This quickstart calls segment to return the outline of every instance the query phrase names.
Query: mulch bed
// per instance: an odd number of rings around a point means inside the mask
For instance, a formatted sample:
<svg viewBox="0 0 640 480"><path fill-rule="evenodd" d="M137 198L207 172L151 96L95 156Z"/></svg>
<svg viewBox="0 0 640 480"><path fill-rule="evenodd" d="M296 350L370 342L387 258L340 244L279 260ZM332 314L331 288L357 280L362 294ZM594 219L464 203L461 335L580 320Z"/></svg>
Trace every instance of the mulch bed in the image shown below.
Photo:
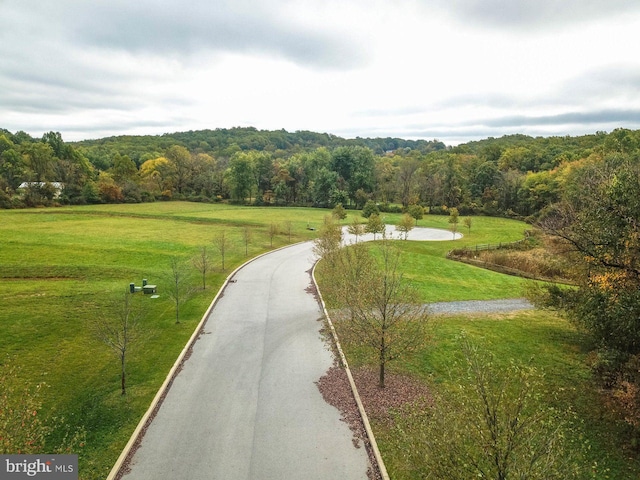
<svg viewBox="0 0 640 480"><path fill-rule="evenodd" d="M407 376L398 375L389 373L385 374L385 388L379 388L378 383L378 371L368 368L360 368L352 371L352 375L356 384L360 397L369 418L374 421L385 422L391 421L393 411L409 404L416 405L429 405L432 399L426 386ZM325 401L335 407L342 413L342 421L346 422L353 433L353 442L356 447L360 449L360 443L364 444L369 456L371 467L368 472L368 477L373 480L378 480L382 478L369 443L361 416L351 390L345 370L339 366L333 366L327 372L317 383L319 389Z"/></svg>

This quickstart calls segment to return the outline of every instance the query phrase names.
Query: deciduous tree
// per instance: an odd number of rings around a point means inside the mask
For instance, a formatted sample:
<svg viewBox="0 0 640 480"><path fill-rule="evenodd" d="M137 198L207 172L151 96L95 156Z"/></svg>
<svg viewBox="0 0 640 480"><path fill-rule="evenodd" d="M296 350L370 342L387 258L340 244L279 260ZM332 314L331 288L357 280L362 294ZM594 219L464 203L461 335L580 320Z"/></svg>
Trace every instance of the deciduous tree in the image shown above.
<svg viewBox="0 0 640 480"><path fill-rule="evenodd" d="M288 241L291 242L293 230L293 222L290 220L286 220L283 222L284 232L288 237Z"/></svg>
<svg viewBox="0 0 640 480"><path fill-rule="evenodd" d="M313 250L317 257L324 259L329 263L333 261L335 255L341 246L342 240L342 230L340 225L336 223L334 218L328 215L323 218L323 223L319 229L318 236L314 241Z"/></svg>
<svg viewBox="0 0 640 480"><path fill-rule="evenodd" d="M338 309L332 314L337 320L336 327L342 341L363 347L371 354L371 360L378 366L379 376L379 387L384 388L386 370L389 363L397 358L411 354L418 346L423 346L428 338L427 332L429 315L426 308L420 300L417 291L402 275L400 267L400 251L394 247L391 240L385 239L375 247L376 255L372 254L367 244L360 243L341 249L335 253L333 261L328 264L328 292Z"/></svg>
<svg viewBox="0 0 640 480"><path fill-rule="evenodd" d="M336 204L332 211L332 215L338 220L342 220L346 218L347 214L342 204L343 203L340 203Z"/></svg>
<svg viewBox="0 0 640 480"><path fill-rule="evenodd" d="M420 205L414 204L410 204L407 209L407 213L414 219L415 219L415 224L417 225L418 224L418 220L422 219L424 214L424 208Z"/></svg>
<svg viewBox="0 0 640 480"><path fill-rule="evenodd" d="M564 310L574 321L583 326L593 335L598 345L606 349L614 349L624 356L640 354L640 168L635 161L619 155L614 155L600 162L594 160L575 172L572 181L575 187L566 189L563 201L550 210L540 223L545 231L564 241L567 249L572 252L574 263L582 268L576 270L579 289L570 290L552 287L548 289L549 295L539 299Z"/></svg>
<svg viewBox="0 0 640 480"><path fill-rule="evenodd" d="M453 234L453 238L455 239L455 235L457 231L457 227L459 222L459 213L456 207L449 209L449 217L448 221L450 225L451 230Z"/></svg>
<svg viewBox="0 0 640 480"><path fill-rule="evenodd" d="M221 267L222 271L225 271L225 262L226 254L231 245L230 240L225 230L220 230L215 234L213 241L214 246L217 250L220 255L221 263Z"/></svg>
<svg viewBox="0 0 640 480"><path fill-rule="evenodd" d="M131 350L141 338L142 334L140 324L143 312L139 304L134 301L134 295L126 290L122 294L116 297L106 311L91 322L91 328L96 338L109 347L119 360L121 384L121 395L126 395L126 368L127 360Z"/></svg>
<svg viewBox="0 0 640 480"><path fill-rule="evenodd" d="M359 222L358 217L354 216L351 223L348 225L347 229L348 233L355 236L355 242L358 243L358 238L365 233L365 226Z"/></svg>
<svg viewBox="0 0 640 480"><path fill-rule="evenodd" d="M175 256L172 256L169 261L170 272L168 272L167 279L166 293L173 303L175 307L176 320L176 324L180 324L180 307L190 299L194 292L191 282L191 280L187 266L182 260Z"/></svg>
<svg viewBox="0 0 640 480"><path fill-rule="evenodd" d="M365 232L374 234L374 241L376 238L376 234L381 234L385 232L386 226L378 214L373 214L369 216L367 223L365 227Z"/></svg>
<svg viewBox="0 0 640 480"><path fill-rule="evenodd" d="M414 228L414 220L409 214L405 213L401 217L399 222L395 228L404 235L404 240L407 240L409 232Z"/></svg>
<svg viewBox="0 0 640 480"><path fill-rule="evenodd" d="M269 228L270 247L273 247L273 241L276 235L278 234L279 230L279 226L275 223L270 223Z"/></svg>
<svg viewBox="0 0 640 480"><path fill-rule="evenodd" d="M229 163L228 174L232 192L236 200L244 202L250 197L255 185L254 170L253 172L254 165L250 155L240 152L233 155Z"/></svg>
<svg viewBox="0 0 640 480"><path fill-rule="evenodd" d="M248 247L251 242L252 236L252 232L251 228L247 225L245 225L242 230L242 235L243 241L245 248L245 256L248 256Z"/></svg>
<svg viewBox="0 0 640 480"><path fill-rule="evenodd" d="M193 257L192 262L197 271L202 275L202 287L204 291L206 288L206 274L210 271L211 267L211 260L207 250L206 246L202 246L197 255Z"/></svg>
<svg viewBox="0 0 640 480"><path fill-rule="evenodd" d="M466 217L463 219L463 223L465 227L467 227L469 235L472 225L472 218L470 217Z"/></svg>
<svg viewBox="0 0 640 480"><path fill-rule="evenodd" d="M364 218L368 218L373 214L379 214L380 212L375 202L371 200L370 200L365 203L365 204L362 211L362 215Z"/></svg>
<svg viewBox="0 0 640 480"><path fill-rule="evenodd" d="M193 162L190 152L185 147L178 145L174 145L167 150L165 156L173 166L172 172L174 180L173 183L175 188L179 194L183 194L190 180L193 173Z"/></svg>

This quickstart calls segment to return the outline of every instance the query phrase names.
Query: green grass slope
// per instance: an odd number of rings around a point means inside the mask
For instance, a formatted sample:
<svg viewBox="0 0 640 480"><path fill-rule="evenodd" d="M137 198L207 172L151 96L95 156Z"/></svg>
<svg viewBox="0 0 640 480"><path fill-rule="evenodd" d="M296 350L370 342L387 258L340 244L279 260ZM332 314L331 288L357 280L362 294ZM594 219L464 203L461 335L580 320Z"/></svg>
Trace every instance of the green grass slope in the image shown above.
<svg viewBox="0 0 640 480"><path fill-rule="evenodd" d="M80 478L101 479L105 477L180 352L228 274L248 258L292 242L313 239L317 233L306 227L318 228L328 211L319 209L246 207L180 202L134 205L109 205L0 211L0 357L20 368L20 380L30 386L44 381L48 386L41 393L44 415L63 415L70 427L87 429L87 445L80 450ZM455 245L518 240L526 226L515 221L478 217L462 240L431 243L404 241L399 243L408 259L407 275L421 285L425 301L498 298L520 295L521 279L496 274L444 259L445 253ZM107 309L114 295L123 292L132 281L139 285L144 277L159 286L160 299L140 298L147 310L144 322L145 340L132 349L128 361L128 394L122 399L119 388L119 363L110 351L93 337L87 328L89 320ZM187 262L205 245L215 266L208 276L206 290L201 290L181 309L181 324L175 324L173 305L165 293L170 259L176 256ZM226 271L221 270L219 256L211 240L223 229L232 243L225 258ZM428 216L419 222L420 226L448 228L447 217ZM242 232L246 226L252 233L246 255ZM272 239L268 232L272 223L280 226L280 232ZM389 223L395 223L400 216L388 214L384 218ZM285 231L288 221L291 225L291 239ZM193 283L199 285L200 281L194 271ZM356 212L350 212L346 224Z"/></svg>

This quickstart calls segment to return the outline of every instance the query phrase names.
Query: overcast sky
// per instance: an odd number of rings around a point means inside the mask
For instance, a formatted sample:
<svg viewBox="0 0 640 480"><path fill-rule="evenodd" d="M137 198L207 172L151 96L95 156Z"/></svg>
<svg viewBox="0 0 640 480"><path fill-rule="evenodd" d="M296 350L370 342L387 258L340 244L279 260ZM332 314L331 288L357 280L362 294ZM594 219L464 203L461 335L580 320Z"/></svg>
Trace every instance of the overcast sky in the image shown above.
<svg viewBox="0 0 640 480"><path fill-rule="evenodd" d="M0 0L0 126L13 132L23 130L37 137L50 130L61 132L66 141L125 134L158 134L178 131L253 126L260 129L312 130L351 138L385 136L438 139L450 144L513 133L535 135L578 135L622 127L640 129L640 0L71 0Z"/></svg>

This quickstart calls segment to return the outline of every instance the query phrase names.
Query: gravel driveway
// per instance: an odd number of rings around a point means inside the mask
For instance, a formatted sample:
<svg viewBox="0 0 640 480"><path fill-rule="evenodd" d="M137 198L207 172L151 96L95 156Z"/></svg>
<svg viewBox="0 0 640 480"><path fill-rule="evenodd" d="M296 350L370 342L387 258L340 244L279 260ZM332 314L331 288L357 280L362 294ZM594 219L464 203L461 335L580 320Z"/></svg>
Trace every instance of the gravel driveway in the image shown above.
<svg viewBox="0 0 640 480"><path fill-rule="evenodd" d="M444 302L432 303L428 305L429 312L433 314L459 314L482 313L504 313L523 310L533 309L534 307L526 298L517 298L515 299L487 300L459 301L453 302Z"/></svg>

